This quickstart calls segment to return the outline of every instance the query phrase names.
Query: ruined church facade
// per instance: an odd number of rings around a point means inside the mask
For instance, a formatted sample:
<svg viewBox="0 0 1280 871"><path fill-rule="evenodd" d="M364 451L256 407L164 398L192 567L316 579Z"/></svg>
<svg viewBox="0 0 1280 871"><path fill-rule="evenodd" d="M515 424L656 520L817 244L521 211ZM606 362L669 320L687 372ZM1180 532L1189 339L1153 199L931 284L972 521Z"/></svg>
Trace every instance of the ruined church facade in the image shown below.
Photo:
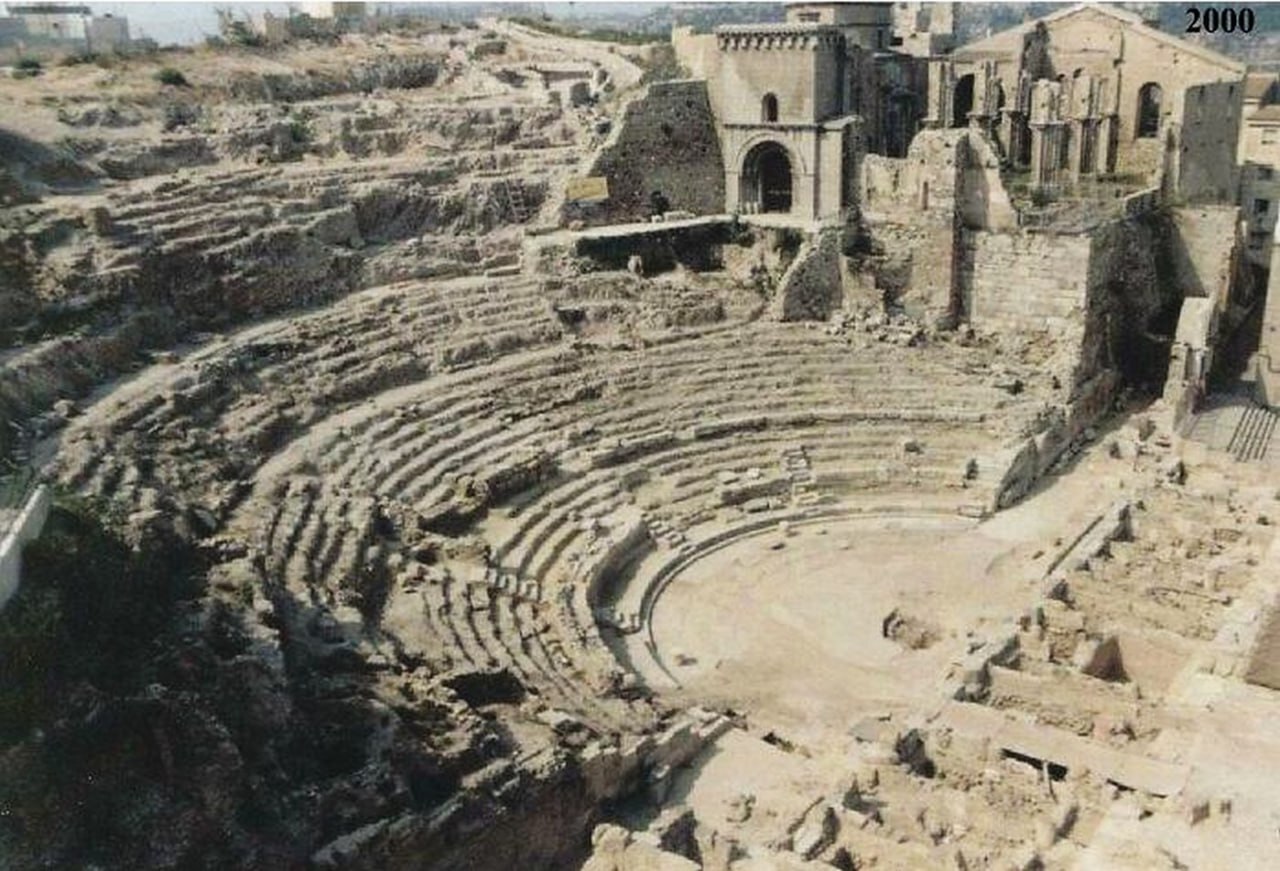
<svg viewBox="0 0 1280 871"><path fill-rule="evenodd" d="M1233 199L1237 182L1234 151L1241 126L1245 65L1150 27L1137 15L1107 5L1077 5L969 44L931 63L927 125L935 128L976 127L990 136L1011 168L1028 171L1033 185L1068 186L1090 177L1118 176L1158 180L1169 193L1191 200L1218 201Z"/></svg>

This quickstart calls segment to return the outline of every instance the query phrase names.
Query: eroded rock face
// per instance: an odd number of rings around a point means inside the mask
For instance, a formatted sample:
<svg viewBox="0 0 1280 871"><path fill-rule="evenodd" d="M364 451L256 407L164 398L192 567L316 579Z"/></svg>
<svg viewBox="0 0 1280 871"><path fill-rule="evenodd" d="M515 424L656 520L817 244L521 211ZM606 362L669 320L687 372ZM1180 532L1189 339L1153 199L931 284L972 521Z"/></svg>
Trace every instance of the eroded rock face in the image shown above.
<svg viewBox="0 0 1280 871"><path fill-rule="evenodd" d="M94 637L71 633L45 700L49 707L41 728L7 745L0 757L0 797L9 811L0 825L0 846L15 866L190 867L279 867L311 862L320 867L416 867L424 854L444 868L560 867L577 854L602 801L627 785L628 770L644 762L646 750L625 758L607 749L621 764L608 779L588 778L580 748L600 734L584 723L514 737L501 722L545 708L509 673L450 673L448 669L396 656L354 608L310 607L263 583L259 572L232 542L223 541L202 556L190 550L191 528L167 522L174 509L135 512L126 520L127 535L84 531L85 515L71 524L64 508L54 517L49 546L106 547L120 556L124 578L190 574L195 585L121 643L93 651L75 651L78 641L111 636L99 626ZM94 607L69 598L92 594L84 581L60 580L58 556L33 553L23 596L56 590L71 625ZM122 576L87 576L118 600L102 618L152 606L145 593L111 588ZM211 557L216 563L207 573L197 567Z"/></svg>
<svg viewBox="0 0 1280 871"><path fill-rule="evenodd" d="M49 409L52 399L83 394L86 385L123 372L150 351L203 331L224 329L267 314L329 301L360 288L416 277L453 276L512 265L510 237L494 239L536 216L554 179L568 170L564 156L577 142L578 128L544 100L492 108L456 101L474 82L456 89L439 77L448 47L442 39L438 53L376 53L336 74L281 74L244 71L225 81L206 81L194 70L189 90L142 94L107 78L98 102L58 92L32 109L20 88L0 96L16 113L43 112L67 134L54 145L15 131L0 131L0 345L19 347L16 361L0 372L0 415L17 423ZM8 426L0 434L0 449L9 452L25 434Z"/></svg>
<svg viewBox="0 0 1280 871"><path fill-rule="evenodd" d="M315 555L341 566L341 594L314 599L296 585L296 567L226 525L259 459L283 449L311 425L374 394L560 339L563 334L536 283L522 279L517 225L536 220L549 190L576 162L579 124L542 95L475 106L455 97L513 92L478 66L464 75L441 38L438 51L385 55L323 73L241 73L215 83L190 70L191 90L135 99L106 90L101 102L50 100L67 135L59 148L6 131L0 192L0 308L6 344L15 346L0 375L3 452L60 429L78 410L72 398L144 362L174 366L182 357L159 349L270 313L294 310L405 279L476 277L490 286L465 285L369 367L336 362L364 345L360 334L399 304L384 299L359 317L356 331L259 342L184 372L120 419L116 433L141 435L140 420L163 404L179 416L151 433L205 467L183 471L138 442L134 471L103 481L108 501L156 471L185 492L145 483L108 521L115 548L146 563L162 541L165 564L193 585L137 632L127 656L102 649L84 666L91 637L69 633L38 730L11 737L0 758L3 856L20 866L179 867L420 867L424 855L443 868L563 867L582 855L602 802L634 787L654 748L636 739L662 718L648 703L600 702L595 716L547 692L529 672L498 663L494 635L459 649L440 634L441 604L424 595L412 566L481 552L418 528L419 514L405 504L359 496L349 507L350 539ZM255 423L235 407L265 369L315 353L302 380L324 387L306 399L287 397ZM545 450L462 483L479 511L555 471ZM292 509L319 492L302 481L275 496ZM539 667L575 673L566 654L543 651ZM536 606L518 618L535 633L548 630L544 608ZM482 616L510 606L462 592ZM405 645L391 633L401 612L413 612ZM222 432L213 422L225 413L238 421Z"/></svg>

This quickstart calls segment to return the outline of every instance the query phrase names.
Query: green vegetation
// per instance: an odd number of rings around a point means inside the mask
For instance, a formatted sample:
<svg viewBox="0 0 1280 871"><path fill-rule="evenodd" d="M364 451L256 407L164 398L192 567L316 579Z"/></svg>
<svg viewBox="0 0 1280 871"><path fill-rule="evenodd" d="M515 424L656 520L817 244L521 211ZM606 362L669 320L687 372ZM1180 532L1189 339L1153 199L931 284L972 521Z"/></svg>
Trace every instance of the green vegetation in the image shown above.
<svg viewBox="0 0 1280 871"><path fill-rule="evenodd" d="M669 42L654 44L644 65L644 71L641 78L641 84L689 78L689 71L680 65L677 60L674 48Z"/></svg>
<svg viewBox="0 0 1280 871"><path fill-rule="evenodd" d="M190 87L190 84L181 71L171 67L162 67L155 75L156 80L163 85L177 87Z"/></svg>
<svg viewBox="0 0 1280 871"><path fill-rule="evenodd" d="M104 68L112 65L114 60L112 56L89 52L76 52L59 58L58 65L66 67L70 67L89 64L95 64Z"/></svg>
<svg viewBox="0 0 1280 871"><path fill-rule="evenodd" d="M18 592L0 615L0 740L0 746L21 739L43 723L69 688L86 683L108 692L144 684L153 666L154 643L171 618L175 604L197 593L195 567L185 558L186 550L152 542L132 548L113 528L103 507L74 497L58 496L42 536L24 550L22 582Z"/></svg>
<svg viewBox="0 0 1280 871"><path fill-rule="evenodd" d="M38 59L30 57L25 57L18 60L14 67L13 73L13 77L18 79L25 78L30 78L41 74L43 70L43 65Z"/></svg>
<svg viewBox="0 0 1280 871"><path fill-rule="evenodd" d="M313 139L313 133L310 125L311 117L309 113L299 111L292 115L289 122L289 131L290 137L294 143L307 146Z"/></svg>
<svg viewBox="0 0 1280 871"><path fill-rule="evenodd" d="M220 41L231 46L255 48L265 46L265 41L261 35L255 33L246 19L236 17L235 10L231 8L219 8L215 10L219 20Z"/></svg>
<svg viewBox="0 0 1280 871"><path fill-rule="evenodd" d="M1057 198L1053 191L1047 187L1037 186L1030 189L1030 200L1033 206L1040 208L1045 207L1055 202Z"/></svg>

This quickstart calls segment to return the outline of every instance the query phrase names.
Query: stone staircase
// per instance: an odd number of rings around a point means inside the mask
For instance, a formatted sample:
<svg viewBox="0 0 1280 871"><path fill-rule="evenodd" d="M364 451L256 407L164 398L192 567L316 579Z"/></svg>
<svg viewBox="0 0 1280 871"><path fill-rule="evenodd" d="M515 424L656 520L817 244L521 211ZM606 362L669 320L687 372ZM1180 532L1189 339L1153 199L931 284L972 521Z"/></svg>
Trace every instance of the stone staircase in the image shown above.
<svg viewBox="0 0 1280 871"><path fill-rule="evenodd" d="M1268 406L1252 405L1245 409L1227 447L1238 462L1258 461L1266 459L1270 441L1275 431L1279 415Z"/></svg>
<svg viewBox="0 0 1280 871"><path fill-rule="evenodd" d="M1234 392L1213 397L1186 424L1183 432L1187 439L1201 443L1213 450L1230 454L1237 462L1274 462L1277 456L1269 451L1271 440L1276 430L1280 413L1270 407L1259 404L1245 394Z"/></svg>

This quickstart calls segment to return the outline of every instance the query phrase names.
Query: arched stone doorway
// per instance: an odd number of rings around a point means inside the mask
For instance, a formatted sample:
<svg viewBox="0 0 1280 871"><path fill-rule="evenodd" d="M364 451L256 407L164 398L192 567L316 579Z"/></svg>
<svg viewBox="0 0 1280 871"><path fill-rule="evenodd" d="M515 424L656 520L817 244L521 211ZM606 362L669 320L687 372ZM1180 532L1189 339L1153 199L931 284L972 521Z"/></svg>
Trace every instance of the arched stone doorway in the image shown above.
<svg viewBox="0 0 1280 871"><path fill-rule="evenodd" d="M759 212L790 212L793 204L793 170L791 160L785 147L775 142L764 142L755 146L747 154L742 165L740 202Z"/></svg>
<svg viewBox="0 0 1280 871"><path fill-rule="evenodd" d="M969 116L974 107L974 96L975 78L973 74L966 74L956 81L953 96L952 128L959 128L967 126L969 122Z"/></svg>

